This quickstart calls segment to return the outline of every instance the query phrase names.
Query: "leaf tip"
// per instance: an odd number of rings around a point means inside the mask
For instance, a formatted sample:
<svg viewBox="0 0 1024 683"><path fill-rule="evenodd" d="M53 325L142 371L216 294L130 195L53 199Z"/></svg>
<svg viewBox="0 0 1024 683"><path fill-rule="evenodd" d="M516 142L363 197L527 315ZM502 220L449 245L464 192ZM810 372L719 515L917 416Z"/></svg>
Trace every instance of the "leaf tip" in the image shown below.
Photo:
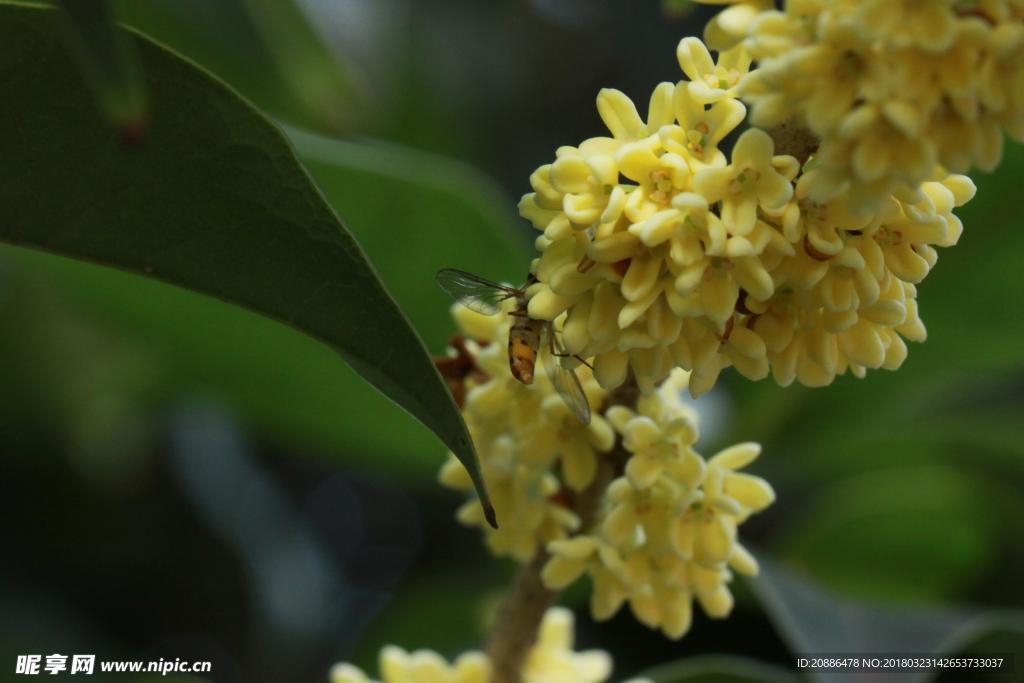
<svg viewBox="0 0 1024 683"><path fill-rule="evenodd" d="M489 501L481 501L485 517L490 526L495 529L499 528L497 521L495 510Z"/></svg>

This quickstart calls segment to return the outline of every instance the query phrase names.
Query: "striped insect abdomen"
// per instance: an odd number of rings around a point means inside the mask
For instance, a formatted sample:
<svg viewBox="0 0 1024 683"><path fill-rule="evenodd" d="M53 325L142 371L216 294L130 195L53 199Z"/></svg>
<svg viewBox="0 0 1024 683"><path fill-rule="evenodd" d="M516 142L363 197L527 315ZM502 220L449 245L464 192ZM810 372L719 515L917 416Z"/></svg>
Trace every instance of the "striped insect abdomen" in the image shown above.
<svg viewBox="0 0 1024 683"><path fill-rule="evenodd" d="M529 385L533 382L538 351L540 347L541 336L545 322L541 320L534 320L529 317L527 311L527 302L525 297L518 297L516 309L512 312L513 322L509 332L508 347L508 353L511 372L516 379L522 383Z"/></svg>

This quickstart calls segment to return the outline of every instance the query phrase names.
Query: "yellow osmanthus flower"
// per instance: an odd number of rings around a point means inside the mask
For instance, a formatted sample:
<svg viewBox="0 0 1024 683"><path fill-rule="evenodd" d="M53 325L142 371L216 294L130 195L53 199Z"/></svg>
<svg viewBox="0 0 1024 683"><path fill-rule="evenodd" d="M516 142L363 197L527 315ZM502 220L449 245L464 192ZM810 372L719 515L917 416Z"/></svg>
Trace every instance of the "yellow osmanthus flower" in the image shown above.
<svg viewBox="0 0 1024 683"><path fill-rule="evenodd" d="M480 457L482 472L501 522L500 529L490 528L476 499L467 502L458 511L459 522L481 528L493 553L523 561L532 557L538 548L578 527L579 519L564 503L563 485L574 492L586 488L594 478L598 454L609 451L614 443L614 429L597 412L605 392L596 383L585 366L577 370L594 413L590 425L584 425L570 412L544 372L538 371L533 384L526 386L514 379L508 366L507 341L511 321L507 313L488 317L457 305L452 311L462 333L468 337L467 346L474 357L477 370L467 381L467 391L463 413ZM451 456L439 475L444 485L466 492L474 490L465 468Z"/></svg>
<svg viewBox="0 0 1024 683"><path fill-rule="evenodd" d="M611 656L600 650L574 652L574 619L570 610L555 607L548 610L539 629L537 641L528 655L522 671L522 683L602 683L608 680L612 670ZM379 664L382 683L489 683L492 679L491 665L486 656L479 652L465 653L449 665L439 654L425 650L408 653L398 647L388 646L381 651ZM333 667L329 676L330 683L378 683L350 664L339 664ZM635 678L625 683L650 683L645 679Z"/></svg>
<svg viewBox="0 0 1024 683"><path fill-rule="evenodd" d="M732 367L749 379L824 386L846 371L862 377L869 368L896 369L907 356L905 340L922 341L926 334L916 312L916 288L937 260L936 248L954 245L962 227L951 211L973 197L974 186L966 177L949 174L924 153L911 191L893 193L887 178L892 166L879 155L851 157L887 195L867 214L857 192L831 196L820 189L834 180L826 147L803 167L795 157L777 154L771 136L756 128L741 133L728 160L716 146L741 123L746 110L736 97L762 69L747 75L746 40L715 61L697 38L686 38L680 43L679 60L690 80L657 86L646 123L622 93L606 90L598 97L598 109L613 135L558 149L558 159L532 176L533 191L522 198L521 211L542 233L535 242L541 252L532 269L539 282L530 289L529 313L536 318L563 321L567 351L592 361L596 381L607 390L620 386L631 373L648 393L677 366L693 372L689 387L694 396L711 389L723 369ZM793 88L770 91L780 108L804 97L811 118L823 122L839 121L871 79L849 63L872 44L852 19L827 25L834 43L816 43L805 67L826 70L825 83L791 81ZM784 19L784 14L765 11L755 22ZM907 161L896 145L881 151ZM866 124L868 114L842 125ZM823 2L807 1L816 13Z"/></svg>
<svg viewBox="0 0 1024 683"><path fill-rule="evenodd" d="M713 61L711 54L700 39L689 37L682 40L677 47L677 57L681 67L689 80L686 87L690 95L698 102L708 104L717 102L734 96L735 90L749 70L751 61L750 55L743 49L732 49L721 52L717 63Z"/></svg>
<svg viewBox="0 0 1024 683"><path fill-rule="evenodd" d="M789 178L775 168L776 164L795 170L794 163L785 158L776 159L774 155L774 144L766 133L752 128L740 136L733 151L731 163L724 167L706 169L694 178L693 190L709 203L721 202L721 219L733 236L747 237L756 227L758 207L768 211L781 209L793 195L793 188Z"/></svg>
<svg viewBox="0 0 1024 683"><path fill-rule="evenodd" d="M769 128L792 118L803 122L821 141L814 171L808 175L808 195L820 203L845 194L860 213L872 213L894 194L908 200L938 165L955 172L965 172L972 166L991 171L1001 159L1003 132L1024 142L1024 6L1016 0L787 0L779 11L767 3L738 2L718 15L707 28L717 46L743 46L758 62L758 67L739 86L740 98L752 105L752 123Z"/></svg>
<svg viewBox="0 0 1024 683"><path fill-rule="evenodd" d="M426 650L421 650L409 653L395 646L387 646L381 650L379 665L382 683L488 683L491 677L491 669L487 658L481 653L473 652L462 655L451 665L436 653ZM334 666L330 671L329 683L378 683L368 677L359 669L349 664L342 663Z"/></svg>
<svg viewBox="0 0 1024 683"><path fill-rule="evenodd" d="M677 369L659 392L641 398L636 411L616 405L605 414L621 436L624 449L631 454L622 475L610 485L593 531L547 544L552 557L545 567L541 578L552 589L562 589L585 573L592 577L594 590L590 606L596 619L608 619L626 602L640 622L679 639L690 627L693 600L697 600L710 617L726 617L731 610L732 597L728 587L732 570L751 575L757 572L756 560L737 542L737 528L751 514L766 508L775 499L772 489L764 480L739 471L761 452L757 444L742 444L725 450L706 461L692 449L697 439L696 415L677 398L685 386L688 374Z"/></svg>
<svg viewBox="0 0 1024 683"><path fill-rule="evenodd" d="M725 50L735 47L748 35L752 22L759 17L761 13L774 7L774 0L695 0L705 4L730 5L712 18L705 28L704 39L708 46L716 50Z"/></svg>

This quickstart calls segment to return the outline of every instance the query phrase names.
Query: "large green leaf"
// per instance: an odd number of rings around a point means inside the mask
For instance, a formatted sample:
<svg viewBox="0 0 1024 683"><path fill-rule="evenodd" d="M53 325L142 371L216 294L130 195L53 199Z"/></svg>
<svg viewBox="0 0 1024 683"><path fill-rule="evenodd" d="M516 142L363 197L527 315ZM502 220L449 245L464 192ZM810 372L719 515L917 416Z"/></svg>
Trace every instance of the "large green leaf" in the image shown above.
<svg viewBox="0 0 1024 683"><path fill-rule="evenodd" d="M201 392L225 403L254 427L330 457L342 457L349 466L370 468L413 484L429 481L438 464L423 455L430 437L424 428L403 416L322 345L249 311L160 282L51 255L0 245L0 258L11 263L11 274L23 279L33 274L58 288L53 294L68 299L73 308L128 340L138 341L163 369L159 386L161 404L175 403L182 394ZM469 166L435 155L375 142L340 142L288 128L299 155L332 206L348 219L354 233L430 348L440 351L453 328L448 309L452 301L430 284L438 267L453 266L479 270L496 279L516 282L529 258L528 241L512 239L510 202L487 177ZM338 405L359 406L359 419L339 419ZM36 295L30 305L49 305Z"/></svg>
<svg viewBox="0 0 1024 683"><path fill-rule="evenodd" d="M0 240L112 266L179 285L258 311L305 333L336 349L359 374L429 427L458 455L483 489L466 427L423 345L355 241L306 174L279 129L220 82L188 62L143 38L135 38L151 99L152 123L141 148L124 150L103 123L77 73L56 40L53 11L0 4L0 63L8 69L7 88L0 109L0 145L5 157L0 174ZM349 419L358 419L358 410L348 412Z"/></svg>

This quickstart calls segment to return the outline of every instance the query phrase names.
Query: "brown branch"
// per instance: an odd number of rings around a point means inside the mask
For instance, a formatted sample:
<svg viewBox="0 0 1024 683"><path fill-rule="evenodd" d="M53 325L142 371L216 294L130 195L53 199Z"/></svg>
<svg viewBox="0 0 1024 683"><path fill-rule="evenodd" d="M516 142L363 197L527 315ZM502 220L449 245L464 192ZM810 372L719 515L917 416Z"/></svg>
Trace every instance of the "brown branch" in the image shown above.
<svg viewBox="0 0 1024 683"><path fill-rule="evenodd" d="M536 642L539 626L547 609L555 602L558 592L548 589L541 580L541 573L550 556L542 547L530 562L520 568L499 607L494 628L488 640L486 650L493 669L492 683L521 683L523 667L530 650ZM570 505L580 520L580 533L585 533L594 526L607 487L618 474L629 455L618 440L612 451L599 459L594 481L584 490L570 496ZM640 391L631 376L628 381L609 395L603 409L615 405L635 406Z"/></svg>
<svg viewBox="0 0 1024 683"><path fill-rule="evenodd" d="M531 561L520 568L506 594L498 611L496 624L487 643L487 654L493 670L493 683L520 683L522 667L528 653L536 640L538 629L545 612L554 602L558 592L546 588L541 579L541 572L549 557L545 549L540 549Z"/></svg>

